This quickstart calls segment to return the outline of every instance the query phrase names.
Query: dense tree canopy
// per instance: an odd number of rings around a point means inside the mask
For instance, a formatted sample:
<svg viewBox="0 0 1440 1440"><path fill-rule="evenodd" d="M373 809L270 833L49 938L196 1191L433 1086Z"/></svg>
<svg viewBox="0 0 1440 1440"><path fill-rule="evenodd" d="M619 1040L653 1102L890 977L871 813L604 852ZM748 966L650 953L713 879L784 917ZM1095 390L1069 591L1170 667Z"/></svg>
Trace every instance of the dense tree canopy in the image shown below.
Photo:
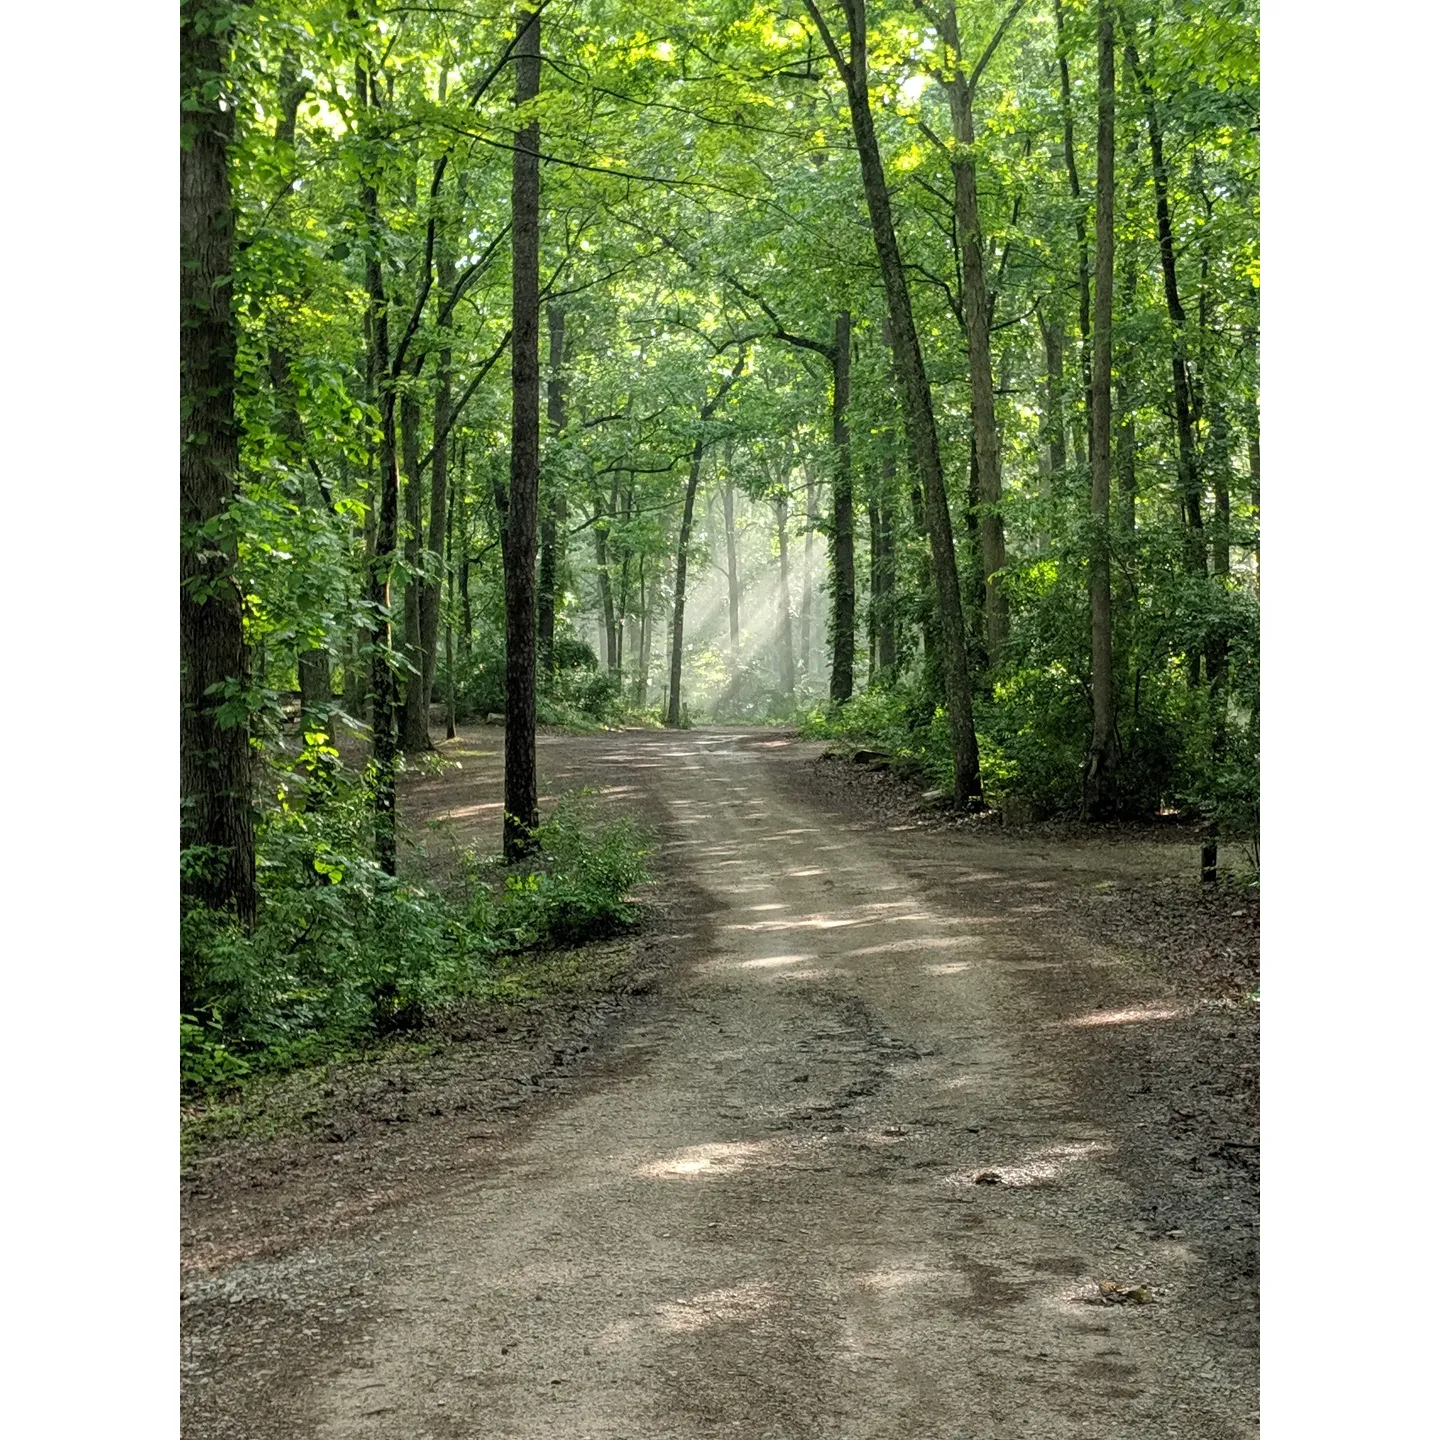
<svg viewBox="0 0 1440 1440"><path fill-rule="evenodd" d="M182 6L185 797L189 886L201 899L253 918L252 810L272 803L255 757L284 753L286 704L299 695L311 769L334 763L326 739L349 729L368 740L376 859L392 871L396 757L430 747L433 702L461 719L508 713L507 847L520 851L534 818L533 723L792 719L905 744L960 802L1021 795L1049 809L1198 809L1253 831L1258 713L1258 10L1251 0L708 0L540 0L528 6L188 0Z"/></svg>

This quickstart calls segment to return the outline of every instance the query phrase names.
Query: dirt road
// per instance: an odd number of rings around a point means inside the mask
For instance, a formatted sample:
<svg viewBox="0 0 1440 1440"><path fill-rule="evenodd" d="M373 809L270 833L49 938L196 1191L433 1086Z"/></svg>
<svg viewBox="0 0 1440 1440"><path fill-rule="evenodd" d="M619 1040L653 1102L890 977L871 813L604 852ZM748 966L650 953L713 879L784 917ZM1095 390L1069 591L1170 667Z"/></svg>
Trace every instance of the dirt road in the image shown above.
<svg viewBox="0 0 1440 1440"><path fill-rule="evenodd" d="M1167 1028L1202 1023L1131 959L1082 940L1061 921L1052 898L1068 882L1053 856L891 827L838 811L806 781L808 748L772 733L715 730L574 740L541 752L542 773L564 785L587 779L661 822L664 872L693 895L662 993L583 1079L458 1185L390 1216L383 1245L313 1250L304 1263L341 1270L364 1262L374 1305L343 1346L305 1368L281 1428L238 1413L228 1434L342 1440L641 1437L932 1437L936 1440L1248 1436L1257 1433L1253 1177L1190 1132L1205 1123L1167 1092ZM1107 1302L1101 1284L1143 1287L1142 1301Z"/></svg>

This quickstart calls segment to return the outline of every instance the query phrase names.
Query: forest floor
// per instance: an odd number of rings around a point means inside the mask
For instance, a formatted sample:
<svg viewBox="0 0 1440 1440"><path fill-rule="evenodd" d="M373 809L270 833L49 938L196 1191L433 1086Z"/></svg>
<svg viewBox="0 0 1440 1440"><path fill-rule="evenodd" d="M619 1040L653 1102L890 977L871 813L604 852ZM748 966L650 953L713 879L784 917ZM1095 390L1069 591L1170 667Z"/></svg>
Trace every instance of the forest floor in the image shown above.
<svg viewBox="0 0 1440 1440"><path fill-rule="evenodd" d="M1258 978L1258 897L1239 886L1201 893L1194 837L1176 829L1003 828L925 812L904 787L773 729L541 737L538 763L548 794L584 785L658 830L657 887L643 932L552 961L554 982L532 1003L452 1021L440 1034L290 1082L288 1121L203 1145L182 1176L183 1433L190 1440L457 1440L461 1437L911 1437L1058 1440L1252 1436L1258 1431ZM501 732L475 727L442 748L461 768L408 779L401 811L442 868L451 846L498 833Z"/></svg>

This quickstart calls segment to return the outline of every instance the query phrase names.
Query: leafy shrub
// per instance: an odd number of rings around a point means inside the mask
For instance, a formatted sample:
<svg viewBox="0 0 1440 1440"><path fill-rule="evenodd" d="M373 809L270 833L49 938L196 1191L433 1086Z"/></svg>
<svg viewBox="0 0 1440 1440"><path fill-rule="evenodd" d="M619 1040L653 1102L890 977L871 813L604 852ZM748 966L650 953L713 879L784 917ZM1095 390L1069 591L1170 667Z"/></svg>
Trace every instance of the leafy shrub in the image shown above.
<svg viewBox="0 0 1440 1440"><path fill-rule="evenodd" d="M370 816L365 788L351 771L331 772L323 798L291 773L256 835L260 900L257 924L248 932L226 917L196 906L182 915L182 1081L189 1090L221 1090L254 1071L291 1068L373 1037L414 1028L461 996L489 994L500 983L506 956L522 950L571 944L630 925L637 914L629 894L644 878L648 838L628 820L600 824L589 805L565 801L539 830L540 851L518 871L474 862L465 885L450 895L384 874L367 854Z"/></svg>

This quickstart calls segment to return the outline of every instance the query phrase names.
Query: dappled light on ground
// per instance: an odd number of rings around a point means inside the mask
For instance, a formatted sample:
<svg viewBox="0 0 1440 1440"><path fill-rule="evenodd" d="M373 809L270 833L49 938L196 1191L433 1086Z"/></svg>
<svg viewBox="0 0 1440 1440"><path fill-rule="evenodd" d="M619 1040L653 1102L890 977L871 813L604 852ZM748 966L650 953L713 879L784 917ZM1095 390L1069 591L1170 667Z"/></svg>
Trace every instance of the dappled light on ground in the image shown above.
<svg viewBox="0 0 1440 1440"><path fill-rule="evenodd" d="M659 1304L657 1310L668 1329L683 1333L694 1333L708 1325L753 1318L775 1304L771 1286L757 1280L750 1280L738 1286L707 1291L684 1300Z"/></svg>
<svg viewBox="0 0 1440 1440"><path fill-rule="evenodd" d="M946 1177L946 1183L952 1185L971 1185L988 1183L985 1179L976 1177L993 1176L997 1179L989 1182L1014 1187L1027 1187L1053 1180L1078 1162L1115 1153L1114 1145L1103 1141L1089 1140L1059 1144L1035 1151L1013 1163L984 1166L973 1172L957 1172Z"/></svg>
<svg viewBox="0 0 1440 1440"><path fill-rule="evenodd" d="M1155 1005L1100 1011L1059 1022L1062 1028L1079 1029L1173 1020L1184 1013L1181 1008Z"/></svg>
<svg viewBox="0 0 1440 1440"><path fill-rule="evenodd" d="M795 964L815 957L804 955L780 955L778 956L763 957L735 962L740 969L763 969Z"/></svg>
<svg viewBox="0 0 1440 1440"><path fill-rule="evenodd" d="M641 1167L635 1173L642 1178L671 1179L730 1174L764 1158L773 1147L771 1141L736 1141L710 1143L689 1147L668 1159L655 1161Z"/></svg>

